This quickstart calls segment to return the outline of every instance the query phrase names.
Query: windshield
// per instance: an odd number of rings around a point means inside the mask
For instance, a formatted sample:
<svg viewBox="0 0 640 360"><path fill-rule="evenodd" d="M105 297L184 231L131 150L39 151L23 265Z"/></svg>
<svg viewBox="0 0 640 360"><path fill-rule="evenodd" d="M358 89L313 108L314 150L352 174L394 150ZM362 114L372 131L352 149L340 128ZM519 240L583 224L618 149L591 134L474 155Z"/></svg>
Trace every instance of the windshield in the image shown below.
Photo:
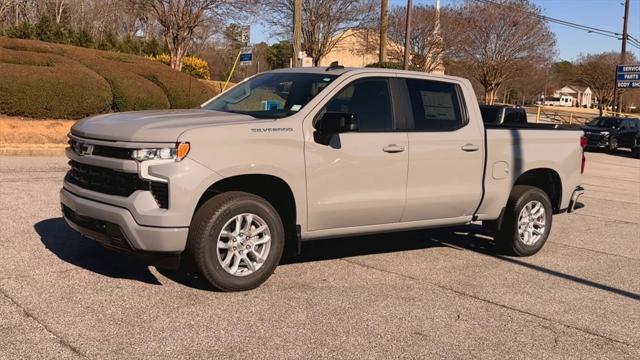
<svg viewBox="0 0 640 360"><path fill-rule="evenodd" d="M597 127L610 128L616 128L620 127L621 119L611 118L596 118L591 122L590 121L589 125Z"/></svg>
<svg viewBox="0 0 640 360"><path fill-rule="evenodd" d="M336 75L303 73L265 73L240 84L213 101L204 106L204 109L245 114L258 118L282 118L297 112L304 106L333 80L337 77Z"/></svg>

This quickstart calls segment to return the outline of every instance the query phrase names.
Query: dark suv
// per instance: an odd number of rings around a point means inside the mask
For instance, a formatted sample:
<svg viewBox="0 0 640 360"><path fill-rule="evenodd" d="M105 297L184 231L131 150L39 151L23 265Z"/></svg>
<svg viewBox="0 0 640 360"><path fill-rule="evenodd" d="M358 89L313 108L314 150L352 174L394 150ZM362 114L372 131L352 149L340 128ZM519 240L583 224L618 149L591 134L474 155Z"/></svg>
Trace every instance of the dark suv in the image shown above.
<svg viewBox="0 0 640 360"><path fill-rule="evenodd" d="M640 150L640 119L623 118L615 117L597 117L582 128L588 141L587 148L596 148L605 149L611 152L615 151L618 147L629 148L637 155Z"/></svg>

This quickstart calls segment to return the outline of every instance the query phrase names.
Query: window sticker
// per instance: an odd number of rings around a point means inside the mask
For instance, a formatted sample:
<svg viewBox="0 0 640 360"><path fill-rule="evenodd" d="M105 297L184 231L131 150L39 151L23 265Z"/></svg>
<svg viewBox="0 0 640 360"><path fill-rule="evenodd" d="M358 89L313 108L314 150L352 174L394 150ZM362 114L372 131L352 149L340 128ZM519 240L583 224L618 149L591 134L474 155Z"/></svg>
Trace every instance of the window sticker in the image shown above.
<svg viewBox="0 0 640 360"><path fill-rule="evenodd" d="M294 104L291 108L290 110L296 112L300 110L302 106L298 104Z"/></svg>

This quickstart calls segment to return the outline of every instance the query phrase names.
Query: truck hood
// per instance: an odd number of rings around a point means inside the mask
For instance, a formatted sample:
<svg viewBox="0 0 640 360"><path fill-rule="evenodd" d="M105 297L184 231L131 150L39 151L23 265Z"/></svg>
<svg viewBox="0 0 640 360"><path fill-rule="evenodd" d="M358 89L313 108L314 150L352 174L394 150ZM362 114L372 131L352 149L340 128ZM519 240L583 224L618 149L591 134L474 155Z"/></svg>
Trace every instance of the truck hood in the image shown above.
<svg viewBox="0 0 640 360"><path fill-rule="evenodd" d="M71 130L74 135L96 139L139 142L175 142L181 133L192 128L204 126L251 122L257 120L253 117L246 115L199 109L188 109L186 110L164 110L128 112L100 115L83 119L75 124Z"/></svg>
<svg viewBox="0 0 640 360"><path fill-rule="evenodd" d="M617 129L615 128L610 128L591 126L583 126L582 129L583 130L586 132L594 133L607 132L613 133L617 132Z"/></svg>

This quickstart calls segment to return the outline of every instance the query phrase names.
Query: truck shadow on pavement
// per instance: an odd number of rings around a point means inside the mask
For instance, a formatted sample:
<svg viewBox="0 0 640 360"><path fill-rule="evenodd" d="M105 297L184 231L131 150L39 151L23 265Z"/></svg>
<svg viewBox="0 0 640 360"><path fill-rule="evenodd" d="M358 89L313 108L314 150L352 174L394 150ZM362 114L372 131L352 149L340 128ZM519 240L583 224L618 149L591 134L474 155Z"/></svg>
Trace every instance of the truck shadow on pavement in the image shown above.
<svg viewBox="0 0 640 360"><path fill-rule="evenodd" d="M640 294L617 288L531 263L524 259L509 256L481 226L475 224L448 228L390 233L384 234L310 241L303 243L301 255L285 254L279 266L310 262L314 262L369 255L444 247L462 251L470 251L534 271L557 277L635 300L640 300ZM106 249L89 239L84 238L68 227L62 218L51 218L37 223L34 227L46 248L64 261L101 275L116 278L135 280L154 285L162 285L149 269L149 265L135 258ZM184 266L178 270L157 268L158 272L179 284L200 290L215 291L207 282L198 275L192 264L185 262Z"/></svg>
<svg viewBox="0 0 640 360"><path fill-rule="evenodd" d="M150 284L161 285L157 278L151 273L148 266L134 258L107 249L92 240L85 238L75 231L68 227L62 217L45 219L35 224L34 229L39 235L44 246L62 260L79 267L107 277L135 280Z"/></svg>

